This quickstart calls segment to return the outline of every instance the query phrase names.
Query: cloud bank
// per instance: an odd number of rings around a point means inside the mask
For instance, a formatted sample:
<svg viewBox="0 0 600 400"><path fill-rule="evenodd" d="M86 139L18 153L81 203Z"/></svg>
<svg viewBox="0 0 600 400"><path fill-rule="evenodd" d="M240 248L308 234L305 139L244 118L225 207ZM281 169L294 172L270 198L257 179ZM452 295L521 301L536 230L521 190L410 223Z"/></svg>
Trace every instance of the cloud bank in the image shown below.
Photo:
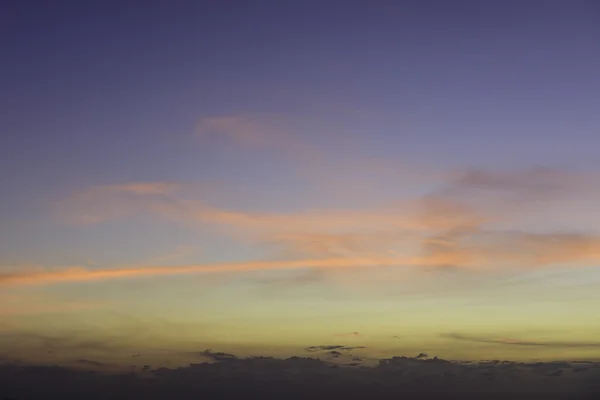
<svg viewBox="0 0 600 400"><path fill-rule="evenodd" d="M78 360L78 368L5 365L0 367L0 394L6 398L81 398L94 399L109 398L122 399L135 397L153 399L182 398L238 398L242 397L263 398L350 398L391 399L404 398L469 399L473 398L514 399L538 398L551 399L591 399L600 394L600 364L589 362L519 363L497 360L486 362L452 362L436 358L418 357L397 357L381 360L375 367L365 367L360 362L340 363L338 358L328 361L298 357L279 359L268 357L239 358L228 354L214 353L217 362L194 364L176 369L154 368L149 365L132 366L128 375L101 373L104 364L89 360Z"/></svg>

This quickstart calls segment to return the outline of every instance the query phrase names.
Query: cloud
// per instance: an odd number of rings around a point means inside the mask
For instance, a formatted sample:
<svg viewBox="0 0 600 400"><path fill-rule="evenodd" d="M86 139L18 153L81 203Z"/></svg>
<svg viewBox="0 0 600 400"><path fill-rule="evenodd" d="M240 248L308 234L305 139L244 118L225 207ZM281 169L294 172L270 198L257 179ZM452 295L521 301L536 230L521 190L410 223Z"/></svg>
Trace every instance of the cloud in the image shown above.
<svg viewBox="0 0 600 400"><path fill-rule="evenodd" d="M512 170L494 171L478 168L470 168L459 173L446 192L451 193L463 192L467 190L492 190L519 195L518 200L529 199L537 201L541 198L554 198L570 192L593 188L587 185L595 176L562 169L538 166L519 170Z"/></svg>
<svg viewBox="0 0 600 400"><path fill-rule="evenodd" d="M216 361L229 361L238 358L234 355L229 353L219 352L213 352L212 350L208 349L203 352L198 354L207 357Z"/></svg>
<svg viewBox="0 0 600 400"><path fill-rule="evenodd" d="M333 336L344 337L353 337L360 336L360 333L358 332L349 332L347 333L342 333L336 334Z"/></svg>
<svg viewBox="0 0 600 400"><path fill-rule="evenodd" d="M80 225L91 225L112 220L117 220L139 214L150 214L156 216L166 216L171 217L176 214L183 205L179 199L183 196L196 195L214 187L214 185L208 183L204 184L185 182L155 181L157 182L130 182L119 184L94 186L75 192L57 204L56 211L62 219Z"/></svg>
<svg viewBox="0 0 600 400"><path fill-rule="evenodd" d="M181 183L171 182L131 182L126 184L105 186L94 188L98 191L104 191L126 193L141 195L162 194L166 194L171 193L182 185Z"/></svg>
<svg viewBox="0 0 600 400"><path fill-rule="evenodd" d="M558 199L561 205L576 196L598 196L600 188L594 181L594 175L540 167L528 169L508 171L493 171L478 169L469 169L455 173L446 186L423 197L423 213L425 221L430 220L432 215L453 219L446 220L448 228L433 231L422 240L423 252L433 257L439 256L454 257L462 261L452 267L477 264L483 267L500 267L533 268L568 263L574 264L582 263L590 265L597 261L600 255L600 235L593 233L570 232L566 231L534 232L524 231L523 221L536 215L538 224L549 225L559 214L551 207ZM569 229L577 228L577 224L570 223ZM433 214L430 210L445 210Z"/></svg>
<svg viewBox="0 0 600 400"><path fill-rule="evenodd" d="M311 346L304 349L308 352L327 351L337 351L341 350L344 351L348 351L358 349L364 349L367 347L361 346L355 346L333 345L322 345L320 346Z"/></svg>
<svg viewBox="0 0 600 400"><path fill-rule="evenodd" d="M302 211L286 213L267 213L226 210L207 207L203 207L193 214L199 222L210 223L242 233L255 233L272 236L272 240L298 239L305 240L307 235L314 234L333 235L355 230L370 232L393 230L396 235L398 230L417 230L425 227L419 218L401 209L359 210L330 209ZM436 222L432 220L431 225Z"/></svg>
<svg viewBox="0 0 600 400"><path fill-rule="evenodd" d="M11 273L0 275L0 286L33 285L42 285L75 282L85 282L115 279L120 279L201 273L222 273L311 268L324 269L338 269L362 267L402 266L425 265L432 261L418 258L380 257L382 258L341 258L271 261L260 261L233 263L223 263L182 266L135 268L96 269L92 270L79 267L43 271Z"/></svg>
<svg viewBox="0 0 600 400"><path fill-rule="evenodd" d="M327 118L315 120L280 114L243 113L239 114L206 117L200 120L195 130L195 137L205 146L225 145L228 150L243 151L243 155L260 153L261 160L277 157L280 167L290 161L295 162L294 175L312 183L314 189L322 194L327 193L336 198L372 198L376 191L390 186L386 183L392 181L397 185L411 183L421 184L423 180L432 181L439 181L441 177L447 175L443 171L423 165L415 166L393 160L378 158L365 154L362 137L351 134L347 122L341 125ZM335 149L332 153L327 148Z"/></svg>
<svg viewBox="0 0 600 400"><path fill-rule="evenodd" d="M273 114L244 113L240 114L215 116L202 118L197 125L195 132L195 136L202 141L213 138L224 138L228 145L238 146L243 149L264 150L274 150L288 157L292 156L297 157L304 161L317 159L323 156L318 148L309 144L304 136L298 134L293 127L301 122L289 116Z"/></svg>
<svg viewBox="0 0 600 400"><path fill-rule="evenodd" d="M452 362L436 358L426 360L398 357L382 360L374 367L356 367L358 363L344 364L335 356L327 361L300 357L281 359L269 357L257 357L241 358L233 356L216 362L197 363L184 367L131 370L124 374L94 374L73 368L18 365L0 365L0 379L4 394L19 398L26 393L29 397L86 398L92 394L98 398L117 398L135 396L151 399L212 397L213 393L224 399L245 397L258 398L279 397L289 399L320 398L335 393L335 398L354 398L385 399L402 397L452 399L505 398L518 399L531 397L577 399L595 398L600 391L597 380L600 375L599 364L590 364L586 370L581 370L570 363L468 363ZM149 371L154 376L150 386L146 378Z"/></svg>
<svg viewBox="0 0 600 400"><path fill-rule="evenodd" d="M600 342L572 342L550 341L535 341L515 339L472 336L456 333L442 334L441 336L456 340L473 342L476 343L481 343L505 345L510 346L521 346L544 347L567 348L595 348L600 347Z"/></svg>
<svg viewBox="0 0 600 400"><path fill-rule="evenodd" d="M108 364L93 360L83 359L79 359L75 361L76 363L84 366L88 366L101 368L109 366Z"/></svg>
<svg viewBox="0 0 600 400"><path fill-rule="evenodd" d="M30 272L17 272L0 275L0 285L41 285L74 282L86 282L113 279L119 279L200 273L221 273L310 268L327 269L338 269L362 267L403 266L426 265L433 261L417 258L380 257L382 258L340 258L275 261L256 261L233 263L202 264L198 265L161 267L98 269L93 270L79 267ZM435 261L430 265L435 266Z"/></svg>
<svg viewBox="0 0 600 400"><path fill-rule="evenodd" d="M559 215L552 208L553 200L567 201L576 193L594 193L590 175L546 168L534 168L514 171L493 171L470 169L452 172L445 184L420 195L383 206L363 208L310 209L285 212L262 212L214 207L203 199L203 194L191 198L182 193L181 185L169 183L135 183L91 188L73 197L69 210L75 220L100 221L139 212L158 217L166 221L191 225L233 242L250 243L265 252L265 259L281 259L277 263L254 261L232 265L204 265L153 269L87 270L77 269L37 274L35 280L81 280L203 272L226 272L268 269L311 268L328 268L333 272L347 267L400 266L420 267L429 271L437 269L463 271L512 270L541 268L558 265L583 266L595 265L600 259L600 234L590 231L561 230L529 231L521 222L536 215L538 225L548 225ZM0 281L27 281L26 276L3 276ZM237 121L212 121L214 126L244 124ZM239 135L251 134L248 127L240 129Z"/></svg>
<svg viewBox="0 0 600 400"><path fill-rule="evenodd" d="M196 135L202 138L212 135L218 135L225 136L231 139L236 143L258 146L267 146L273 144L273 141L278 135L264 118L257 115L247 114L240 114L238 115L232 115L208 117L202 119L198 124L196 131Z"/></svg>
<svg viewBox="0 0 600 400"><path fill-rule="evenodd" d="M504 231L466 230L447 233L438 237L428 238L423 241L423 249L426 255L434 259L444 258L457 260L455 267L478 266L482 269L489 268L533 269L566 263L581 265L595 265L600 259L600 236L574 233L528 233L516 231Z"/></svg>

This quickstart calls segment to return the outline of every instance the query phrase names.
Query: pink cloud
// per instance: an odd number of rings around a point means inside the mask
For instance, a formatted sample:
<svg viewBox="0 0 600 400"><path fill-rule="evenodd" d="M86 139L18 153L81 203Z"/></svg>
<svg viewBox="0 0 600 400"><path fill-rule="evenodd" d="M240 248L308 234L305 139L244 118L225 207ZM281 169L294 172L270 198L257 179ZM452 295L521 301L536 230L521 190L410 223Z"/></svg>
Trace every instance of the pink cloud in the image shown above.
<svg viewBox="0 0 600 400"><path fill-rule="evenodd" d="M574 266L594 265L600 257L600 235L594 233L530 232L519 229L520 220L548 205L548 199L562 198L583 185L586 176L543 169L513 173L472 170L457 175L443 187L412 199L398 202L390 207L374 207L359 209L314 209L286 212L261 212L214 207L201 199L186 197L180 193L179 186L169 183L135 183L91 188L69 199L67 210L74 220L95 222L141 212L167 221L188 224L236 242L249 242L264 249L266 258L278 257L286 259L278 265L283 268L296 262L321 263L329 269L344 268L342 264L330 264L330 260L345 260L346 265L357 266L357 260L384 260L383 265L411 265L417 267L448 267L473 270L500 269L531 269L563 264ZM277 268L257 261L249 261L245 265L250 269ZM101 273L89 271L79 275L70 273L64 276L80 276L80 281ZM131 270L125 273L140 277L144 272ZM246 267L228 265L236 272ZM199 266L190 270L202 272L206 266ZM550 207L545 218L553 219ZM506 229L511 223L516 229ZM370 261L365 266L378 264ZM161 274L157 270L148 274Z"/></svg>

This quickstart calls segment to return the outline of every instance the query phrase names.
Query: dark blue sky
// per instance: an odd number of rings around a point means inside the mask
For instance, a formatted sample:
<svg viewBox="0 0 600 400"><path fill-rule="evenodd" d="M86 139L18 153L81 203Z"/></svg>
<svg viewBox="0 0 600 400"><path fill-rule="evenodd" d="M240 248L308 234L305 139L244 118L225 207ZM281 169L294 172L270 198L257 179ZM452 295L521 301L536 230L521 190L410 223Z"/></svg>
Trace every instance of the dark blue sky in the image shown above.
<svg viewBox="0 0 600 400"><path fill-rule="evenodd" d="M140 180L161 180L253 182L291 181L269 158L248 158L245 151L225 160L209 143L194 143L193 134L198 121L210 116L263 113L310 122L301 134L334 154L337 140L327 140L333 129L355 140L367 156L389 160L399 159L441 165L485 165L502 166L552 164L574 167L599 168L600 126L597 109L600 99L600 6L592 1L244 1L3 1L0 30L0 105L0 183L6 190L0 215L4 219L31 217L48 203L84 186Z"/></svg>
<svg viewBox="0 0 600 400"><path fill-rule="evenodd" d="M284 1L74 2L15 1L2 3L2 127L7 145L3 146L12 162L30 158L48 162L52 169L71 163L62 160L68 155L93 170L109 155L117 167L133 145L139 150L139 160L157 155L172 137L184 135L201 115L255 111L308 113L335 106L373 110L388 119L409 120L415 136L420 129L424 144L410 142L421 151L442 152L456 150L449 141L496 141L518 147L524 136L555 138L563 148L566 137L585 139L592 134L598 89L600 12L596 1L572 1L442 2L348 1L302 2ZM402 136L411 134L388 131L385 136ZM139 137L146 138L145 146L139 146ZM430 141L442 138L437 147ZM161 138L168 131L170 139Z"/></svg>

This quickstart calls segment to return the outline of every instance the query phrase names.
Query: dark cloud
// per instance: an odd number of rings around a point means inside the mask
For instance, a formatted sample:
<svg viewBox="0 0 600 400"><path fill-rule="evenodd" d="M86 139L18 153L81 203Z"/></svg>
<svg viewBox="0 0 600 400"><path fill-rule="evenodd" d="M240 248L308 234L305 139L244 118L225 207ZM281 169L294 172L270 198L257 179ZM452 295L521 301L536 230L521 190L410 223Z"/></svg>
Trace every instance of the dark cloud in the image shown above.
<svg viewBox="0 0 600 400"><path fill-rule="evenodd" d="M101 367L105 367L109 365L107 364L93 360L83 359L79 359L75 361L77 362L75 363L86 366Z"/></svg>
<svg viewBox="0 0 600 400"><path fill-rule="evenodd" d="M495 338L465 335L457 333L446 333L441 335L441 336L452 339L477 343L483 343L504 345L511 346L532 346L564 348L591 348L600 347L600 342L572 342L550 341L536 341L501 338Z"/></svg>
<svg viewBox="0 0 600 400"><path fill-rule="evenodd" d="M0 366L0 398L31 399L45 398L76 399L119 399L142 398L146 399L205 398L233 399L242 398L284 398L288 399L327 398L361 399L433 398L438 399L529 399L533 398L582 400L595 398L600 392L600 364L588 363L584 371L575 363L562 362L540 363L506 363L497 361L462 363L433 358L391 357L372 367L359 366L359 362L337 364L312 358L294 357L283 359L268 357L239 358L234 355L208 350L206 354L220 359L216 362L193 364L187 367L151 369L149 365L120 374L92 374L71 368L10 365ZM155 377L147 380L149 372Z"/></svg>
<svg viewBox="0 0 600 400"><path fill-rule="evenodd" d="M214 352L210 349L208 349L200 353L197 354L203 356L208 357L216 361L227 361L232 360L237 358L235 355L227 353L221 352Z"/></svg>
<svg viewBox="0 0 600 400"><path fill-rule="evenodd" d="M304 349L308 352L329 351L335 350L340 351L340 350L344 351L348 351L356 349L363 349L367 347L363 346L354 346L334 345L323 345L319 346L311 346Z"/></svg>

